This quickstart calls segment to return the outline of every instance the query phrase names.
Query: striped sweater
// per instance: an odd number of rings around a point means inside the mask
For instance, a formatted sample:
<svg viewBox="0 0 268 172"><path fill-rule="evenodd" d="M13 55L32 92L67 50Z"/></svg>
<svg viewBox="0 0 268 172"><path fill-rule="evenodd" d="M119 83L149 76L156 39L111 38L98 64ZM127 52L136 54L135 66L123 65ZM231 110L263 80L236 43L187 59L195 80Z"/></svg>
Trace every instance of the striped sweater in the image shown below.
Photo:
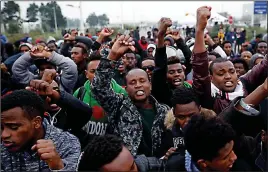
<svg viewBox="0 0 268 172"><path fill-rule="evenodd" d="M45 119L43 124L46 133L44 139L48 140L48 138L52 140L55 146L58 153L62 159L64 164L64 168L59 171L74 171L76 170L81 148L78 139L74 136L55 127L49 124ZM37 153L28 151L20 152L9 152L1 143L1 171L9 172L30 171L51 171L45 161L41 160Z"/></svg>

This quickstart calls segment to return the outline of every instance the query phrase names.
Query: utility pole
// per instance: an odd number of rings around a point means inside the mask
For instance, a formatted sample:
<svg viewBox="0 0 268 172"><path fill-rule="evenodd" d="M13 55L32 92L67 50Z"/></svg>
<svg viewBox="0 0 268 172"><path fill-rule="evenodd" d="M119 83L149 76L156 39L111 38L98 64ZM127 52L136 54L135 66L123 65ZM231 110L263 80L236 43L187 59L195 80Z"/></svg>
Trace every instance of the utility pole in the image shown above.
<svg viewBox="0 0 268 172"><path fill-rule="evenodd" d="M56 6L56 1L53 8L54 14L55 28L55 32L58 33L57 21L56 14L56 8L55 10Z"/></svg>

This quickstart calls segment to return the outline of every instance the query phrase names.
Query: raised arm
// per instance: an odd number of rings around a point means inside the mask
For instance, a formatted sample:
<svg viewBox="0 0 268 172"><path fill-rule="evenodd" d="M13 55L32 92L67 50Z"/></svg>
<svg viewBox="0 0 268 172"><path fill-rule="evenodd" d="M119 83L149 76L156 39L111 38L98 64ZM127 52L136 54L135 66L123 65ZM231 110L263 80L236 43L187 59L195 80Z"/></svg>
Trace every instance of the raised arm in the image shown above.
<svg viewBox="0 0 268 172"><path fill-rule="evenodd" d="M193 79L193 83L192 85L194 90L197 94L202 103L201 102L202 107L210 109L212 109L212 105L211 88L211 82L209 74L208 63L208 54L205 46L204 39L204 31L206 27L207 23L207 22L211 14L210 12L211 8L206 6L198 8L197 13L197 21L195 42L193 52L192 59Z"/></svg>
<svg viewBox="0 0 268 172"><path fill-rule="evenodd" d="M99 65L97 69L91 86L92 92L95 98L100 104L103 108L108 114L115 114L115 112L120 106L123 100L123 95L122 95L115 93L111 86L111 82L114 75L114 68L115 64L119 59L129 48L130 45L132 49L133 48L132 43L131 45L132 39L131 37L122 35L114 44L108 57L109 58L102 58Z"/></svg>
<svg viewBox="0 0 268 172"><path fill-rule="evenodd" d="M171 26L172 25L172 21L168 18L161 18L160 23L158 38L158 42L156 50L155 59L155 64L156 68L153 72L152 81L152 95L160 102L165 104L169 104L170 94L170 90L167 83L167 59L166 48L164 44L164 38L167 28Z"/></svg>
<svg viewBox="0 0 268 172"><path fill-rule="evenodd" d="M262 62L255 66L253 68L250 72L245 75L241 77L240 78L240 79L243 83L245 87L245 91L246 89L248 93L250 93L254 90L260 85L262 84L267 77L268 73L268 63L267 56Z"/></svg>
<svg viewBox="0 0 268 172"><path fill-rule="evenodd" d="M28 85L31 80L35 78L35 75L29 71L29 67L33 64L33 60L29 52L28 52L26 53L25 53L17 59L13 65L12 70L13 75L12 77L16 83L26 85L24 86Z"/></svg>

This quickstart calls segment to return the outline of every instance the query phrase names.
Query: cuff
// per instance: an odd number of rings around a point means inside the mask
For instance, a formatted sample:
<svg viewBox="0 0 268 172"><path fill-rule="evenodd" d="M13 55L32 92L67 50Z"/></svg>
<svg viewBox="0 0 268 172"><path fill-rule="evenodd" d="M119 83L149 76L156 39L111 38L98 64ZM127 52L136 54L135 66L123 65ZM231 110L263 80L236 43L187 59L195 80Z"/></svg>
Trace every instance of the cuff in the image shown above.
<svg viewBox="0 0 268 172"><path fill-rule="evenodd" d="M55 170L49 169L53 172L62 171L69 171L67 168L68 162L66 160L62 159L62 160L64 167L62 169L58 170Z"/></svg>

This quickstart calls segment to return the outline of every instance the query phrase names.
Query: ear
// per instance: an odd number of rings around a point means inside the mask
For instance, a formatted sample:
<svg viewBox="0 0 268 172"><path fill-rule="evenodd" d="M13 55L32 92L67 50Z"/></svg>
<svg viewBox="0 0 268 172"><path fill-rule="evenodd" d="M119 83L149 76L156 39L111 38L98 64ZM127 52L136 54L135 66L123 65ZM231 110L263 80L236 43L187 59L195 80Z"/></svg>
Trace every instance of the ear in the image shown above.
<svg viewBox="0 0 268 172"><path fill-rule="evenodd" d="M34 118L33 121L34 128L37 129L41 128L42 124L42 120L43 121L41 117L39 116L38 116Z"/></svg>
<svg viewBox="0 0 268 172"><path fill-rule="evenodd" d="M85 72L85 75L88 80L87 74L87 70L83 71Z"/></svg>
<svg viewBox="0 0 268 172"><path fill-rule="evenodd" d="M201 112L201 110L202 108L200 104L199 109L200 114Z"/></svg>
<svg viewBox="0 0 268 172"><path fill-rule="evenodd" d="M203 159L201 159L197 161L198 166L203 170L207 168L208 165L207 164L205 160Z"/></svg>
<svg viewBox="0 0 268 172"><path fill-rule="evenodd" d="M266 133L263 129L261 132L261 141L264 142L265 142L265 139Z"/></svg>

